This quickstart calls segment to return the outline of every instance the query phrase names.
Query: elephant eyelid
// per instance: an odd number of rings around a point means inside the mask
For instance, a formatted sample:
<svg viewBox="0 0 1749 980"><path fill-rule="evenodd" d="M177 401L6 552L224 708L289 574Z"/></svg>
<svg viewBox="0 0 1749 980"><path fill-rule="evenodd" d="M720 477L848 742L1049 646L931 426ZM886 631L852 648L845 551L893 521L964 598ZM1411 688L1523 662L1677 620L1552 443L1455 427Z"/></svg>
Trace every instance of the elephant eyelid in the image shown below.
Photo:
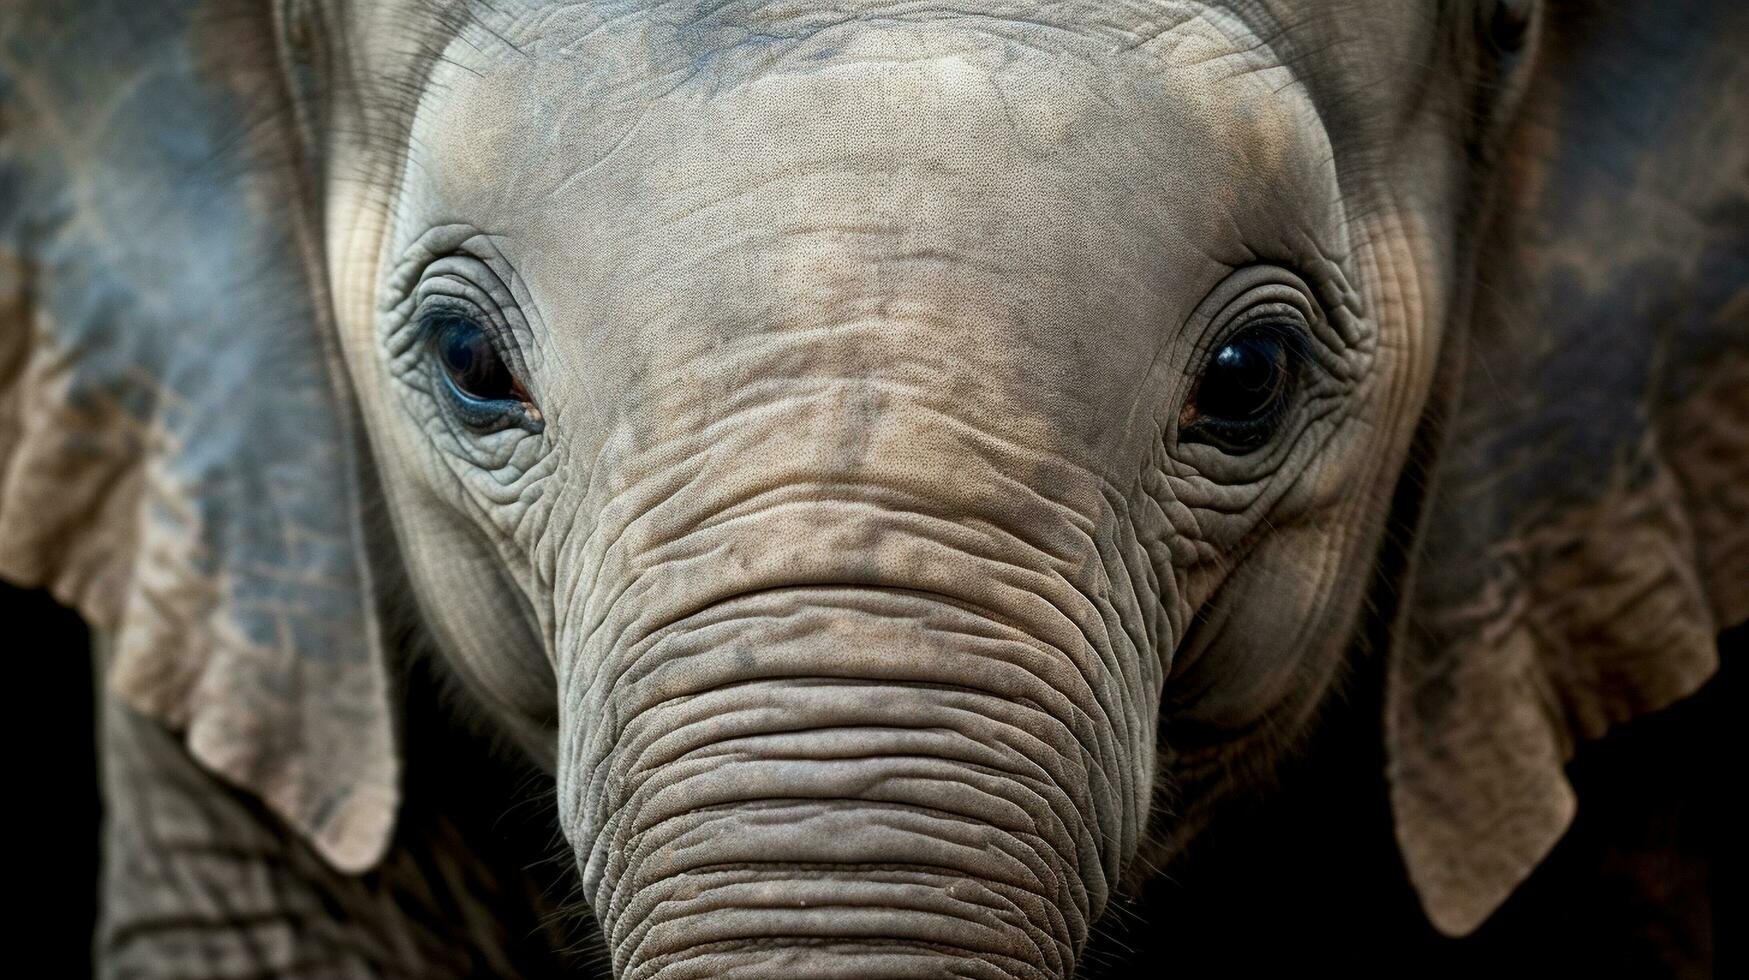
<svg viewBox="0 0 1749 980"><path fill-rule="evenodd" d="M524 360L520 343L512 331L502 324L498 318L477 309L470 304L453 302L446 300L429 304L418 316L414 345L423 347L429 345L442 330L459 321L473 324L486 335L496 353L512 367L520 380L523 375Z"/></svg>
<svg viewBox="0 0 1749 980"><path fill-rule="evenodd" d="M524 363L512 332L494 319L446 302L437 305L419 315L414 345L421 353L422 362L440 390L443 399L469 430L484 433L515 427L537 434L545 429L543 415L528 393L519 365ZM447 369L440 347L448 332L459 329L477 330L505 376L501 381L507 385L504 398L482 397L464 389Z"/></svg>
<svg viewBox="0 0 1749 980"><path fill-rule="evenodd" d="M1234 319L1214 343L1199 350L1193 363L1194 381L1178 415L1181 438L1191 442L1206 443L1230 455L1247 456L1275 440L1298 401L1305 373L1315 360L1310 348L1312 341L1300 316L1273 304ZM1217 388L1210 398L1203 390L1214 379L1231 387L1232 378L1215 378L1224 365L1230 375L1236 366L1242 383L1245 374L1263 367L1271 374L1263 386L1239 384L1237 396ZM1205 400L1219 406L1225 394L1228 412L1205 410ZM1255 407L1255 411L1230 411L1235 405ZM1250 406L1260 396L1266 399Z"/></svg>

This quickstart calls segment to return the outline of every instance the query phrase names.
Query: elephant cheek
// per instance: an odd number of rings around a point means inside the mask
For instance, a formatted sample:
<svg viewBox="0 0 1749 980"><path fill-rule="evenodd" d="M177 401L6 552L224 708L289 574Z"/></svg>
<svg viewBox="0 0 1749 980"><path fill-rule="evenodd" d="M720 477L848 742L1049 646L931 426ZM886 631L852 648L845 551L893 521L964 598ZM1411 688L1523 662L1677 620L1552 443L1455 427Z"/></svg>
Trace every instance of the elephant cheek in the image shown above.
<svg viewBox="0 0 1749 980"><path fill-rule="evenodd" d="M1073 630L1079 645L1054 645L1002 618L920 591L844 586L767 589L714 604L615 656L573 703L599 705L599 717L576 719L565 733L571 751L560 772L564 820L620 977L706 977L745 967L755 975L1066 977L1139 834L1152 758L1125 703L1137 703L1110 663L1134 652L1102 649L1112 632Z"/></svg>

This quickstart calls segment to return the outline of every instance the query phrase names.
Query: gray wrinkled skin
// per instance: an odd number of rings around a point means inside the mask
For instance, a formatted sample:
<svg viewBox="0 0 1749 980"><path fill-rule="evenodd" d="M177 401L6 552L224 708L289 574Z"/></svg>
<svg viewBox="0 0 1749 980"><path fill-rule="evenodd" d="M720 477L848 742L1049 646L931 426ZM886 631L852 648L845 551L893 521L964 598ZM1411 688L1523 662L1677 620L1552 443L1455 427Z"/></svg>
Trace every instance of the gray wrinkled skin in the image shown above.
<svg viewBox="0 0 1749 980"><path fill-rule="evenodd" d="M1454 936L1475 929L1557 841L1574 808L1561 768L1576 741L1690 693L1716 668L1715 630L1749 616L1749 447L1749 267L1739 96L1632 67L1659 52L1744 77L1721 52L1749 26L1726 2L1565 3L1110 0L800 3L153 0L1 14L0 198L0 575L52 589L110 636L104 753L111 818L100 963L111 976L539 974L517 944L560 944L515 861L458 812L474 777L411 714L429 692L402 677L429 647L470 726L543 773L608 965L618 977L1070 977L1104 910L1179 854L1234 790L1257 785L1309 729L1366 636L1387 647L1386 739L1399 842L1430 919ZM1198 437L1199 380L1224 342L1264 319L1291 331L1296 379L1270 437L1243 452ZM450 390L440 330L458 315L484 328L520 385L515 413L483 416ZM1626 203L1645 235L1623 241L1608 208ZM1687 306L1620 284L1661 282ZM1665 39L1637 56L1621 37Z"/></svg>
<svg viewBox="0 0 1749 980"><path fill-rule="evenodd" d="M416 590L460 674L555 765L563 826L620 975L1065 975L1150 829L1161 693L1173 672L1202 689L1182 719L1234 734L1303 717L1333 674L1395 475L1428 389L1455 264L1442 215L1460 207L1437 116L1317 60L1289 69L1275 18L1190 4L1099 3L1001 8L976 16L871 4L847 16L776 5L567 7L536 17L479 10L431 64L390 181L331 183L327 242L343 340ZM1242 458L1176 436L1199 354L1254 310L1284 305L1303 315L1311 348L1305 389L1281 440ZM545 428L476 434L455 423L416 335L422 309L461 292L502 322ZM1410 118L1400 159L1381 159L1343 193L1335 146L1302 75L1315 70L1364 118ZM1427 47L1434 24L1406 21L1348 57L1398 60Z"/></svg>

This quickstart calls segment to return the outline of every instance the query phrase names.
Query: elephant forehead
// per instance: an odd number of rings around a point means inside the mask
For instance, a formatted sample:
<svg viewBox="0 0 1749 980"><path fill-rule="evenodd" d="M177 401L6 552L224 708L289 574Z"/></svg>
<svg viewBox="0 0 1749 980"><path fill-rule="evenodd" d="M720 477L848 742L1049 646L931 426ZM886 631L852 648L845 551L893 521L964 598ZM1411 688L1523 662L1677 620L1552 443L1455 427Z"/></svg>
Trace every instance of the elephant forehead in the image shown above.
<svg viewBox="0 0 1749 980"><path fill-rule="evenodd" d="M723 198L742 198L751 186L799 174L862 174L872 186L856 189L859 196L954 190L978 198L1019 194L1032 210L1108 208L1171 217L1174 224L1231 224L1235 201L1301 200L1329 169L1329 146L1307 94L1271 46L1230 15L1200 5L1158 4L1151 19L1134 16L1126 30L962 14L868 19L842 16L809 32L761 34L755 12L736 22L738 30L656 20L654 13L569 24L556 17L536 39L509 48L487 27L462 32L433 68L412 130L410 176L446 204L490 206L498 213L559 217L558 230L571 236L573 205L657 205L650 220L675 220ZM896 181L895 170L935 171L942 179Z"/></svg>
<svg viewBox="0 0 1749 980"><path fill-rule="evenodd" d="M1330 255L1342 228L1328 143L1306 95L1258 40L1229 19L1184 15L1119 52L1106 36L967 18L846 24L776 43L700 48L676 63L682 41L647 24L592 28L578 44L532 43L509 55L488 57L489 43L463 37L437 67L414 129L399 235L410 240L429 224L461 219L493 232L548 328L547 344L584 401L700 425L734 393L715 389L738 378L870 379L989 409L989 429L1095 460L1126 457L1116 444L1140 436L1150 408L1141 401L1145 376L1178 325L1229 269L1262 253L1293 253L1309 240Z"/></svg>

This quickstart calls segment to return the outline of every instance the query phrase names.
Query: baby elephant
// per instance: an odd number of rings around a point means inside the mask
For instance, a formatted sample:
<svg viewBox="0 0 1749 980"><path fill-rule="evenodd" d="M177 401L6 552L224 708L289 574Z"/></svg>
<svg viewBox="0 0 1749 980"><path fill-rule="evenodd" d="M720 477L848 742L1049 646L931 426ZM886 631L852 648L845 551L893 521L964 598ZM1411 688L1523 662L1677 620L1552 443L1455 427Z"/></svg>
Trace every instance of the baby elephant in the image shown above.
<svg viewBox="0 0 1749 980"><path fill-rule="evenodd" d="M1402 857L1431 923L1452 936L1477 928L1563 835L1576 806L1562 768L1578 743L1690 694L1717 670L1717 633L1749 615L1749 8L1736 0L1012 0L972 5L911 0L575 0L6 0L0 28L0 573L79 609L100 635L108 824L100 967L108 976L449 976L541 972L533 947L592 949L616 977L1070 977L1104 910L1158 873L1298 745L1359 656L1384 659L1379 725ZM532 795L566 854L538 888L489 818Z"/></svg>

